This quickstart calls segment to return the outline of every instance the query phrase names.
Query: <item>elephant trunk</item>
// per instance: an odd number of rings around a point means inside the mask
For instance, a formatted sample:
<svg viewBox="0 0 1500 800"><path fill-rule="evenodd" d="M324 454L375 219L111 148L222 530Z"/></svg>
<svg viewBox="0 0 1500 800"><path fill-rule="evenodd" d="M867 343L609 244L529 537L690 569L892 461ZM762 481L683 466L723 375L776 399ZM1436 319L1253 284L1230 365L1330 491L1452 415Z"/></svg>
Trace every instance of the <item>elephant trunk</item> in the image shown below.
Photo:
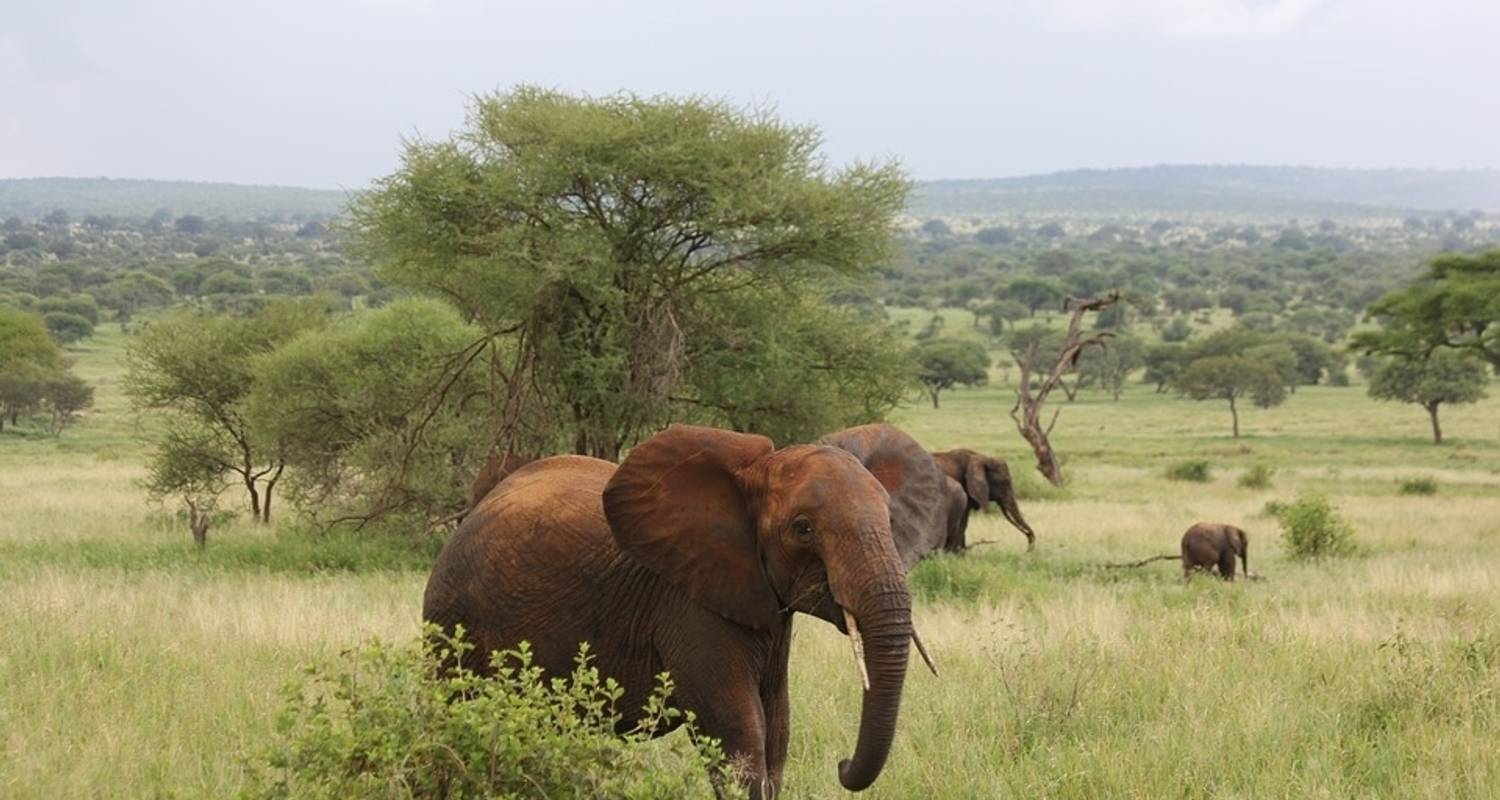
<svg viewBox="0 0 1500 800"><path fill-rule="evenodd" d="M910 594L901 573L897 572L861 592L853 604L869 680L869 688L864 692L858 738L853 755L839 764L839 779L844 788L854 792L865 789L878 777L886 761L894 735L908 661L912 630Z"/></svg>
<svg viewBox="0 0 1500 800"><path fill-rule="evenodd" d="M1021 514L1014 492L1013 485L1009 481L997 492L994 499L1000 507L1003 515L1010 523L1025 535L1028 543L1028 551L1035 546L1035 534L1033 530Z"/></svg>

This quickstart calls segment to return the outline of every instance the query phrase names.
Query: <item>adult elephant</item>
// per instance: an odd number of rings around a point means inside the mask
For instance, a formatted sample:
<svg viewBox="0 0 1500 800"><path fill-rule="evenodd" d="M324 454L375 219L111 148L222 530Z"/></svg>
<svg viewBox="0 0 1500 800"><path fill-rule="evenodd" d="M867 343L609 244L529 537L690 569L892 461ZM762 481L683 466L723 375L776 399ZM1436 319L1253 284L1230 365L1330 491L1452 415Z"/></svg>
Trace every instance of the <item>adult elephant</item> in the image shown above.
<svg viewBox="0 0 1500 800"><path fill-rule="evenodd" d="M819 443L847 450L884 484L890 485L899 472L902 491L891 496L890 509L896 549L904 569L908 571L928 553L945 548L952 535L950 520L963 508L962 501L955 509L948 481L935 460L921 445L900 429L886 424L869 424L842 430L822 437Z"/></svg>
<svg viewBox="0 0 1500 800"><path fill-rule="evenodd" d="M623 684L621 729L633 727L656 674L669 670L676 684L675 703L697 714L700 731L721 740L726 752L741 765L753 797L772 796L780 784L788 747L789 707L786 677L794 611L820 617L850 636L866 685L854 754L839 764L839 780L850 791L869 787L885 764L893 738L912 636L911 601L892 530L892 505L902 505L908 477L926 463L871 453L882 467L872 472L848 452L830 446L802 445L776 450L766 437L677 424L635 447L621 465L581 456L556 456L523 466L490 492L447 543L427 584L423 617L449 631L461 624L480 655L530 641L536 663L555 675L569 672L580 641L588 641L600 672Z"/></svg>
<svg viewBox="0 0 1500 800"><path fill-rule="evenodd" d="M950 514L949 537L943 549L953 552L961 552L967 548L966 531L969 514L993 501L998 505L1004 517L1026 537L1028 552L1034 548L1036 535L1022 515L1015 499L1013 480L1007 464L1002 460L981 454L966 448L932 453L939 468L952 482L948 487Z"/></svg>

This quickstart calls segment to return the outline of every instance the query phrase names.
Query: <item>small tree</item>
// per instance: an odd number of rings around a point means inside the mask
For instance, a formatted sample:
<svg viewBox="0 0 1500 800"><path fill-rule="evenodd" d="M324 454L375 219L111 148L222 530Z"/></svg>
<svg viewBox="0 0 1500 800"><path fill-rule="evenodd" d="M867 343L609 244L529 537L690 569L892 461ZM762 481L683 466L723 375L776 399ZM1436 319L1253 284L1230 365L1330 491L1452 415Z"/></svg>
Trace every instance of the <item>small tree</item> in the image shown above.
<svg viewBox="0 0 1500 800"><path fill-rule="evenodd" d="M1282 404L1286 395L1286 384L1273 365L1247 356L1213 356L1190 362L1174 383L1183 395L1199 401L1212 399L1227 400L1231 412L1233 436L1239 438L1238 401L1249 396L1258 407L1267 408Z"/></svg>
<svg viewBox="0 0 1500 800"><path fill-rule="evenodd" d="M80 315L63 311L52 311L44 314L44 322L49 332L54 339L61 344L70 344L93 335L93 326L88 319Z"/></svg>
<svg viewBox="0 0 1500 800"><path fill-rule="evenodd" d="M206 548L208 530L216 510L219 497L226 485L225 477L227 472L222 461L222 449L215 441L215 431L202 429L194 430L176 429L168 432L152 455L144 485L154 502L165 503L170 497L179 500L187 511L189 528L196 546L200 549Z"/></svg>
<svg viewBox="0 0 1500 800"><path fill-rule="evenodd" d="M1080 384L1084 386L1096 386L1109 393L1114 401L1118 401L1122 394L1125 381L1129 374L1145 365L1145 349L1141 340L1128 334L1117 336L1105 347L1091 349L1081 355L1078 366Z"/></svg>
<svg viewBox="0 0 1500 800"><path fill-rule="evenodd" d="M153 411L168 419L153 456L153 470L162 469L173 475L177 468L169 463L185 457L200 465L209 461L217 464L221 474L233 473L245 488L252 517L262 523L270 522L272 493L284 469L283 443L255 435L245 405L254 382L253 361L303 330L323 323L323 308L314 302L288 302L275 303L250 317L217 317L199 314L179 314L155 321L130 345L126 356L127 372L124 385L139 411Z"/></svg>
<svg viewBox="0 0 1500 800"><path fill-rule="evenodd" d="M1427 411L1430 418L1434 445L1442 445L1443 438L1439 418L1439 407L1444 404L1470 404L1484 398L1489 376L1484 362L1474 355L1446 350L1434 351L1428 358L1396 358L1383 363L1372 375L1368 390L1370 396L1380 400L1417 404Z"/></svg>
<svg viewBox="0 0 1500 800"><path fill-rule="evenodd" d="M1062 302L1066 295L1061 287L1055 281L1033 278L1020 278L1000 287L997 293L999 299L1017 302L1024 306L1032 316L1041 308Z"/></svg>
<svg viewBox="0 0 1500 800"><path fill-rule="evenodd" d="M944 339L933 339L919 343L914 349L913 358L918 364L918 379L930 396L935 409L939 407L939 393L957 385L980 386L988 382L989 355L983 346L975 342L948 338Z"/></svg>
<svg viewBox="0 0 1500 800"><path fill-rule="evenodd" d="M94 401L94 389L80 378L70 373L65 372L52 375L42 384L39 397L41 409L46 416L45 429L53 436L59 436L63 429L77 421L80 412L92 406Z"/></svg>
<svg viewBox="0 0 1500 800"><path fill-rule="evenodd" d="M1177 380L1189 361L1187 349L1179 344L1152 345L1143 353L1143 363L1145 370L1143 377L1144 382L1154 384L1156 393L1162 393Z"/></svg>
<svg viewBox="0 0 1500 800"><path fill-rule="evenodd" d="M1086 300L1071 299L1072 313L1068 327L1062 336L1055 357L1043 357L1042 336L1025 337L1023 349L1012 344L1012 355L1021 371L1017 385L1017 400L1010 413L1020 433L1032 448L1037 460L1037 468L1054 486L1061 486L1064 482L1060 461L1050 443L1050 433L1057 421L1058 412L1054 412L1051 421L1044 427L1040 421L1043 407L1050 393L1062 383L1065 376L1075 368L1081 353L1088 346L1102 346L1114 334L1107 332L1096 332L1086 335L1081 331L1084 315L1109 307L1121 299L1117 292L1104 297ZM1032 385L1033 375L1039 376L1036 385Z"/></svg>

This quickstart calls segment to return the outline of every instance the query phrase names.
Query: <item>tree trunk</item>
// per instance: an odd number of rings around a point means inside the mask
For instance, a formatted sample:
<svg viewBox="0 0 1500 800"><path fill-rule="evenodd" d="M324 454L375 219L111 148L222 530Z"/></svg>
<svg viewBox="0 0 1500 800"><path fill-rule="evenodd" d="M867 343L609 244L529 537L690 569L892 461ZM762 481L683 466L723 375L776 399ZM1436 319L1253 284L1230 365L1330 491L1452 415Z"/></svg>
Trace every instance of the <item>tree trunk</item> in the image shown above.
<svg viewBox="0 0 1500 800"><path fill-rule="evenodd" d="M244 483L246 487L249 498L252 515L252 519L258 523L261 521L261 507L260 496L256 484L256 479L248 473L244 477Z"/></svg>
<svg viewBox="0 0 1500 800"><path fill-rule="evenodd" d="M1439 421L1439 403L1430 403L1425 406L1430 416L1434 445L1440 445L1443 443L1441 427Z"/></svg>
<svg viewBox="0 0 1500 800"><path fill-rule="evenodd" d="M1080 352L1089 345L1105 346L1104 342L1114 334L1107 332L1097 332L1084 337L1081 328L1083 315L1090 311L1098 311L1120 301L1118 291L1102 298L1075 301L1063 347L1055 363L1047 367L1033 393L1031 374L1037 367L1037 343L1032 341L1024 354L1012 352L1020 371L1017 387L1017 401L1010 414L1019 432L1032 448L1037 460L1037 469L1052 485L1061 486L1065 483L1059 460L1050 445L1049 433L1058 416L1055 411L1051 422L1045 427L1040 423L1042 407L1053 389L1063 384L1065 392L1069 391L1063 379L1076 365Z"/></svg>
<svg viewBox="0 0 1500 800"><path fill-rule="evenodd" d="M284 462L277 465L275 469L271 474L266 483L262 513L262 522L269 524L271 521L271 515L272 495L275 486L284 469Z"/></svg>
<svg viewBox="0 0 1500 800"><path fill-rule="evenodd" d="M939 409L939 390L934 388L929 391L932 401L933 409Z"/></svg>
<svg viewBox="0 0 1500 800"><path fill-rule="evenodd" d="M1232 417L1232 422L1233 438L1239 438L1240 434L1237 412L1236 403L1234 398L1230 396L1229 401Z"/></svg>

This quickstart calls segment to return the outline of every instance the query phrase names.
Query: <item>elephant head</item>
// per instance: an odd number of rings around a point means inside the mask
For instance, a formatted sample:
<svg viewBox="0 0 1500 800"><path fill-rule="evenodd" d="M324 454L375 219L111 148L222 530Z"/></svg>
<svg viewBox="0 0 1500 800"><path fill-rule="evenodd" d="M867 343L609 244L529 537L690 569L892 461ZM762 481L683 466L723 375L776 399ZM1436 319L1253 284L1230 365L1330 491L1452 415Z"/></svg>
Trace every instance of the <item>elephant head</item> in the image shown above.
<svg viewBox="0 0 1500 800"><path fill-rule="evenodd" d="M1247 579L1251 577L1248 567L1248 534L1241 528L1233 526L1226 526L1226 535L1235 553L1240 557L1242 569Z"/></svg>
<svg viewBox="0 0 1500 800"><path fill-rule="evenodd" d="M882 770L894 734L912 636L910 596L891 533L891 498L922 463L893 460L874 473L847 451L828 446L802 445L776 450L765 437L676 424L634 448L604 488L604 512L620 550L688 594L695 602L735 622L760 630L781 630L790 612L799 611L826 619L850 635L867 682L854 755L838 765L841 784L852 791L868 787Z"/></svg>
<svg viewBox="0 0 1500 800"><path fill-rule="evenodd" d="M1026 537L1029 550L1035 545L1035 533L1021 514L1014 493L1014 483L1008 466L1004 461L966 449L932 453L935 460L944 473L960 483L968 496L970 509L981 509L990 502L994 502L999 506L1004 517Z"/></svg>

